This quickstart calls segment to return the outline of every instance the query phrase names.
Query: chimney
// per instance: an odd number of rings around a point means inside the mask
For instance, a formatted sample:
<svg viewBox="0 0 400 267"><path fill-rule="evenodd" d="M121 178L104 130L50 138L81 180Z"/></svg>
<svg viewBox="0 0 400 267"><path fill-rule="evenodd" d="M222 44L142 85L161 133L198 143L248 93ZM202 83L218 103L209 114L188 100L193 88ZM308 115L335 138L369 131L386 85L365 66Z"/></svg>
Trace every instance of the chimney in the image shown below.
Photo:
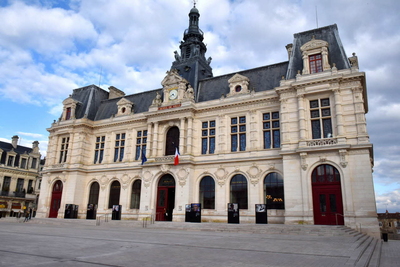
<svg viewBox="0 0 400 267"><path fill-rule="evenodd" d="M39 151L39 145L38 147L39 143L38 141L34 141L32 144L32 148L34 153L38 153Z"/></svg>
<svg viewBox="0 0 400 267"><path fill-rule="evenodd" d="M113 86L111 86L107 89L109 89L109 99L112 99L121 97L125 96L125 93L117 88Z"/></svg>
<svg viewBox="0 0 400 267"><path fill-rule="evenodd" d="M15 134L12 138L12 145L14 149L17 148L19 137L16 135Z"/></svg>
<svg viewBox="0 0 400 267"><path fill-rule="evenodd" d="M293 49L293 44L288 44L287 46L286 44L286 48L288 53L288 60L290 60L292 51Z"/></svg>

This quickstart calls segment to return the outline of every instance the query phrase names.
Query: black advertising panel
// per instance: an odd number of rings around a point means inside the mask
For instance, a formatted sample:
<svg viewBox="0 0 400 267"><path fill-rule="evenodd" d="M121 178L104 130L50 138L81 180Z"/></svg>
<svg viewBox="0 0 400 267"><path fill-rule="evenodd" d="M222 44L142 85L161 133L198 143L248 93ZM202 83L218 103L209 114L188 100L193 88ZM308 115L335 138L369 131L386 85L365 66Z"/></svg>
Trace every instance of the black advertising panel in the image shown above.
<svg viewBox="0 0 400 267"><path fill-rule="evenodd" d="M228 223L235 223L239 224L239 207L238 203L228 203Z"/></svg>
<svg viewBox="0 0 400 267"><path fill-rule="evenodd" d="M256 225L257 224L267 224L267 211L266 204L255 204Z"/></svg>
<svg viewBox="0 0 400 267"><path fill-rule="evenodd" d="M97 209L97 205L95 204L88 204L87 209L87 214L86 219L96 219Z"/></svg>
<svg viewBox="0 0 400 267"><path fill-rule="evenodd" d="M67 204L65 205L65 209L64 218L67 219L76 219L78 216L78 210L79 206L77 205L71 204Z"/></svg>
<svg viewBox="0 0 400 267"><path fill-rule="evenodd" d="M201 222L201 204L199 203L192 203L191 206L192 218L192 222Z"/></svg>
<svg viewBox="0 0 400 267"><path fill-rule="evenodd" d="M120 205L113 205L112 212L112 220L121 220L121 210L122 206Z"/></svg>
<svg viewBox="0 0 400 267"><path fill-rule="evenodd" d="M190 222L192 221L191 214L192 216L191 211L191 204L186 204L185 207L185 222Z"/></svg>

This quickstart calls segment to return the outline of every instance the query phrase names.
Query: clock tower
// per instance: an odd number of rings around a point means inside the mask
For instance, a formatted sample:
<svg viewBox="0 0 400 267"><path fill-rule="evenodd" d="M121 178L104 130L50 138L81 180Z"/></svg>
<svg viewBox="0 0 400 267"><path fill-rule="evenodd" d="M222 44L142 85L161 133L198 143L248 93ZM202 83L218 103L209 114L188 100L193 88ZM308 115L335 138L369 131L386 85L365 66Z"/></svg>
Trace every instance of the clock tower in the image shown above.
<svg viewBox="0 0 400 267"><path fill-rule="evenodd" d="M194 7L190 10L189 17L189 27L184 32L183 39L180 43L180 54L175 50L175 61L172 63L171 70L176 69L179 75L187 80L193 88L196 95L199 81L206 78L213 77L211 65L211 56L207 60L205 54L207 50L206 46L203 42L203 33L199 27L199 20L200 14L194 3Z"/></svg>

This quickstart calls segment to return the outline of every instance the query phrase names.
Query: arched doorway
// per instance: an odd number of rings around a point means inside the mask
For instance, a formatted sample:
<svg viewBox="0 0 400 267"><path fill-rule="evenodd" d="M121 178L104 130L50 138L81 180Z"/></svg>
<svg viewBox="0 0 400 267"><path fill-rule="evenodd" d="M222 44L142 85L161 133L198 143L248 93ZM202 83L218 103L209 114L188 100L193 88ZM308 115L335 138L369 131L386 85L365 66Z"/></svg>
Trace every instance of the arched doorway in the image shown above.
<svg viewBox="0 0 400 267"><path fill-rule="evenodd" d="M314 219L314 223L318 225L344 225L343 208L340 177L339 171L334 167L327 164L316 166L312 173L312 187L313 201Z"/></svg>
<svg viewBox="0 0 400 267"><path fill-rule="evenodd" d="M157 194L156 211L156 221L172 221L173 215L172 215L175 204L175 180L173 176L169 174L165 174L160 180L158 184Z"/></svg>
<svg viewBox="0 0 400 267"><path fill-rule="evenodd" d="M119 182L118 181L114 181L111 185L110 189L109 202L108 208L110 209L113 208L113 205L119 205L120 195L120 191L121 187Z"/></svg>
<svg viewBox="0 0 400 267"><path fill-rule="evenodd" d="M99 183L95 182L94 181L91 185L89 195L87 210L87 219L96 219L96 214L99 196L99 192L100 186L99 188Z"/></svg>
<svg viewBox="0 0 400 267"><path fill-rule="evenodd" d="M60 207L62 194L63 186L62 182L59 179L54 185L53 187L51 200L50 207L49 218L57 218L58 216L58 212Z"/></svg>
<svg viewBox="0 0 400 267"><path fill-rule="evenodd" d="M174 155L177 146L179 149L179 139L180 135L179 128L175 126L169 129L166 135L166 140L165 155Z"/></svg>

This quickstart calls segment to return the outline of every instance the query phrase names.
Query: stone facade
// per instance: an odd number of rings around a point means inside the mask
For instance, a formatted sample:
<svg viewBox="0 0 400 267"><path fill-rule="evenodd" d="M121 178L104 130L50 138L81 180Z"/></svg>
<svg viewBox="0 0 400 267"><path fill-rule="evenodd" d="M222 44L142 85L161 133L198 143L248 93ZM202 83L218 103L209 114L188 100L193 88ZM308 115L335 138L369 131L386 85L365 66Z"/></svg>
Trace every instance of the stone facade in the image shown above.
<svg viewBox="0 0 400 267"><path fill-rule="evenodd" d="M93 85L77 89L64 102L64 111L59 120L54 122L49 129L49 142L38 213L43 217L63 217L65 204L79 205L78 218L87 218L87 204L97 204L97 215L111 214L113 205L122 205L122 219L138 220L151 216L158 220L185 221L185 204L201 203L203 208L201 214L203 221L227 222L227 203L239 202L241 223L255 223L255 204L267 204L268 223L301 224L343 224L379 237L372 175L373 157L365 117L368 107L364 72L359 71L358 64L352 65L345 54L338 37L336 24L325 28L297 34L289 52L289 61L273 65L221 76L190 80L191 74L180 75L185 71L183 58L179 56L161 83L162 89L131 95L121 94L117 96ZM170 198L163 199L173 206L162 211L162 189L167 189ZM203 51L199 55L194 54L189 60L206 62ZM174 166L174 152L177 147L180 153L180 163ZM314 54L320 62L321 69L314 69ZM51 209L53 199L59 199L57 211ZM55 198L55 187L57 183L63 187ZM165 177L172 178L172 184L163 184ZM188 67L186 71L203 71ZM205 187L205 178L212 184ZM196 33L190 42L196 42ZM192 9L190 16L199 11ZM354 55L351 62L358 61Z"/></svg>
<svg viewBox="0 0 400 267"><path fill-rule="evenodd" d="M18 145L19 136L12 136L12 143L0 142L0 187L1 191L0 198L0 217L13 216L20 216L27 211L32 213L32 216L36 211L37 203L37 199L39 195L40 187L40 171L42 167L39 150L39 142L33 142L32 148L30 148Z"/></svg>

